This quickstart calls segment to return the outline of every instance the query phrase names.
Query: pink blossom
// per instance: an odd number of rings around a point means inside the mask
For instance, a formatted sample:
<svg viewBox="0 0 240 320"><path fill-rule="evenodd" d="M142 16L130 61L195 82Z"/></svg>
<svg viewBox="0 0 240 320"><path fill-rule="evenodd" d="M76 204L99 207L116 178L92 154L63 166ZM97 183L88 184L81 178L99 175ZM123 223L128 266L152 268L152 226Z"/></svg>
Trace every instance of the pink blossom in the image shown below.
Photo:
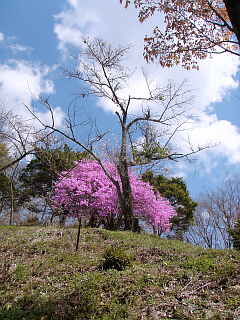
<svg viewBox="0 0 240 320"><path fill-rule="evenodd" d="M96 216L103 219L107 217L120 216L121 209L116 188L104 172L98 162L88 159L84 159L78 163L74 169L68 173L62 172L59 181L56 186L55 190L54 201L55 205L61 206L68 211L70 216L77 217L86 217L94 214ZM168 231L171 225L169 221L176 213L169 201L163 198L158 192L154 192L152 187L148 182L144 182L134 172L129 171L132 193L134 216L148 222L164 231ZM114 179L118 181L121 187L120 178L116 166L111 163L104 163L105 166Z"/></svg>

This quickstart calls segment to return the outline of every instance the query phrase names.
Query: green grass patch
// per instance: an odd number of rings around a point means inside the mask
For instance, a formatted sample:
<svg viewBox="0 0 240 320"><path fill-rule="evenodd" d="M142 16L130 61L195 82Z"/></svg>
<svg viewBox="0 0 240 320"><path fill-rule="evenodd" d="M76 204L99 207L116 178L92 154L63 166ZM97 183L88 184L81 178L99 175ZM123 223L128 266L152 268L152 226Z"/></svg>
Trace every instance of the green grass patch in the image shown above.
<svg viewBox="0 0 240 320"><path fill-rule="evenodd" d="M234 314L240 305L240 274L240 255L238 251L216 250L206 250L200 247L195 247L178 241L166 240L144 233L140 234L122 231L116 231L112 232L100 229L82 229L80 239L78 252L75 252L77 229L49 227L16 227L0 226L0 319L37 319L41 320L54 319L157 319L234 319Z"/></svg>

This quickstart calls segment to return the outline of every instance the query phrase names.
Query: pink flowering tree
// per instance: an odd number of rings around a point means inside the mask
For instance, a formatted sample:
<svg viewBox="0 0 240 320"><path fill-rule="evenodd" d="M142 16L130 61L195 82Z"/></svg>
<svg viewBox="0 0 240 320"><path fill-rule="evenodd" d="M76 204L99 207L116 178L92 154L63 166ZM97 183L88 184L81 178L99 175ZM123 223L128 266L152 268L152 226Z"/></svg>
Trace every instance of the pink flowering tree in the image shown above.
<svg viewBox="0 0 240 320"><path fill-rule="evenodd" d="M173 147L171 143L173 138L192 117L191 106L192 98L189 89L185 87L184 82L177 87L171 80L164 88L152 82L143 70L143 78L146 83L147 94L142 96L128 93L128 83L134 72L125 65L125 59L131 45L114 47L100 38L94 38L93 40L83 39L84 50L75 56L76 62L75 70L62 68L63 74L69 79L77 79L82 83L76 94L76 98L87 99L92 95L104 100L108 99L115 111L120 131L118 151L114 160L117 169L116 180L102 163L102 159L94 152L95 146L108 132L103 133L99 131L94 120L86 113L88 121L83 115L81 124L77 122L81 117L76 118L78 107L74 102L74 108L71 113L72 102L69 106L68 117L65 121L66 129L62 130L55 126L54 111L48 100L41 97L38 101L50 112L52 119L51 125L42 122L32 110L28 108L29 112L40 122L44 129L63 136L86 152L98 162L105 174L111 182L107 182L108 192L118 195L118 199L109 197L103 194L101 198L95 189L88 194L87 190L83 192L78 190L78 183L66 185L66 192L72 193L76 196L70 207L67 199L63 206L71 208L71 212L80 215L99 215L106 220L121 221L124 217L124 230L136 230L137 225L135 217L143 215L154 224L160 223L164 225L170 212L161 210L161 219L159 213L153 214L154 209L145 211L142 206L140 213L136 211L136 201L133 203L137 193L132 188L133 174L129 171L130 166L146 165L154 161L158 162L162 160L175 160L181 158L189 159L190 156L209 146L193 148L189 142L189 151L183 153ZM142 110L135 117L133 114L138 103ZM149 187L137 183L137 188L144 187L144 196ZM159 112L150 111L154 104ZM99 186L106 179L93 183ZM140 137L144 139L142 143L135 143ZM109 206L108 200L114 202L114 206ZM158 134L152 130L156 126ZM96 136L90 137L95 130ZM160 199L160 195L155 195L156 199ZM102 209L106 201L106 209ZM76 130L81 126L83 130ZM87 184L90 191L91 184ZM96 204L102 203L100 207Z"/></svg>
<svg viewBox="0 0 240 320"><path fill-rule="evenodd" d="M75 168L68 173L63 172L56 186L55 191L54 202L56 206L61 206L71 217L85 218L87 217L93 220L99 219L107 229L111 230L118 229L123 223L123 216L116 187L106 175L99 163L93 160L85 159L77 163ZM165 199L158 193L154 192L152 187L148 182L144 182L136 175L131 171L129 173L132 190L132 196L134 217L144 220L151 224L154 228L158 228L163 232L167 232L171 225L169 221L176 214L169 201ZM104 163L110 174L116 181L120 181L118 171L115 165L111 163Z"/></svg>

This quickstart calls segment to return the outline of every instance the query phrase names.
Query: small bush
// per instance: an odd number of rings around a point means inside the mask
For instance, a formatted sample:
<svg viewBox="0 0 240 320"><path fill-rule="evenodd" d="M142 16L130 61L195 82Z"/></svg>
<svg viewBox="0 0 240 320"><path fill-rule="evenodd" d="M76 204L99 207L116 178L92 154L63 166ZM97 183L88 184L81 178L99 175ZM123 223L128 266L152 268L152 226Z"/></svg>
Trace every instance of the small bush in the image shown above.
<svg viewBox="0 0 240 320"><path fill-rule="evenodd" d="M123 270L128 266L130 266L130 260L126 253L125 254L124 249L123 247L115 246L112 246L108 247L103 255L103 259L101 264L100 267L105 270L110 269L118 269L116 270L121 271Z"/></svg>
<svg viewBox="0 0 240 320"><path fill-rule="evenodd" d="M34 217L25 219L27 220L23 222L20 224L23 226L37 226L41 225L41 223L36 216Z"/></svg>

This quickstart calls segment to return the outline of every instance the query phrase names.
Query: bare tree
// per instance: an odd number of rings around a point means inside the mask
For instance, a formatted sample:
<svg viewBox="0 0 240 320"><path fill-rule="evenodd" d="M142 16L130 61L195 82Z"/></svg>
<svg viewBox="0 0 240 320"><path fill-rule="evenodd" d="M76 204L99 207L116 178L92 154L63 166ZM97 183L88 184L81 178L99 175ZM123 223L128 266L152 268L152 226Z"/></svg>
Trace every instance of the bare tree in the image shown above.
<svg viewBox="0 0 240 320"><path fill-rule="evenodd" d="M19 171L22 167L22 161L27 155L34 154L42 142L44 137L42 132L37 127L32 124L35 119L25 120L22 117L12 110L7 109L4 105L4 101L2 101L0 111L0 173L6 177L9 181L10 185L10 190L11 206L9 216L9 223L12 224L14 219L16 220L16 213L13 211L16 210L16 201L15 197L16 195L16 191L15 187L17 183L16 177L17 178ZM46 131L44 134L47 135Z"/></svg>
<svg viewBox="0 0 240 320"><path fill-rule="evenodd" d="M11 200L10 203L9 224L12 225L14 217L15 201L15 193L16 177L19 170L19 166L20 162L32 149L28 149L29 140L28 133L29 128L24 122L21 117L8 110L8 111L3 108L3 102L1 108L0 113L0 140L2 148L3 154L1 155L0 171L3 176L9 181L10 187L10 194L9 196Z"/></svg>
<svg viewBox="0 0 240 320"><path fill-rule="evenodd" d="M33 124L31 120L28 121L23 119L20 115L16 114L13 110L8 110L3 107L0 110L0 140L8 147L10 157L7 160L9 161L2 162L0 165L0 172L4 171L10 167L18 163L22 160L28 155L33 153L38 144L42 141L43 137L41 131L36 128Z"/></svg>
<svg viewBox="0 0 240 320"><path fill-rule="evenodd" d="M208 248L231 248L231 240L229 234L229 228L233 228L233 227L239 216L240 204L240 177L235 174L228 177L221 188L219 188L215 191L206 191L200 195L199 199L197 200L198 204L195 214L195 223L184 236L186 240L196 245L201 245Z"/></svg>
<svg viewBox="0 0 240 320"><path fill-rule="evenodd" d="M152 88L152 84L145 73L143 73L148 91L147 97L137 97L133 96L121 97L121 89L126 88L128 80L132 77L133 71L123 65L126 54L131 46L120 46L114 49L111 45L106 43L100 38L96 38L91 42L87 39L84 40L86 47L83 53L74 57L76 61L76 69L72 70L61 69L68 78L75 78L81 81L81 88L76 94L77 97L85 98L90 95L109 100L116 106L116 113L121 129L120 148L116 161L118 172L120 176L121 184L117 181L109 174L102 161L92 149L93 143L101 140L105 134L97 133L96 137L92 142L85 144L76 137L76 118L69 113L68 119L65 119L67 127L67 131L59 130L54 123L53 111L48 101L42 98L37 100L51 112L52 116L52 125L41 123L45 128L61 134L77 144L88 152L102 167L105 173L116 187L117 189L125 230L132 230L134 223L131 186L129 176L129 164L128 144L132 139L133 132L144 126L144 123L151 123L159 125L161 129L162 146L160 154L151 160L164 159L168 159L175 160L183 157L187 158L204 148L198 147L196 149L190 148L189 152L183 153L169 148L171 141L175 134L181 130L186 122L190 120L189 111L191 107L192 98L190 90L185 86L185 82L177 86L170 81L166 87L162 88L157 85ZM135 116L129 113L130 106L133 101L138 102L142 107L142 113ZM153 113L150 107L153 103L157 104L159 112Z"/></svg>

